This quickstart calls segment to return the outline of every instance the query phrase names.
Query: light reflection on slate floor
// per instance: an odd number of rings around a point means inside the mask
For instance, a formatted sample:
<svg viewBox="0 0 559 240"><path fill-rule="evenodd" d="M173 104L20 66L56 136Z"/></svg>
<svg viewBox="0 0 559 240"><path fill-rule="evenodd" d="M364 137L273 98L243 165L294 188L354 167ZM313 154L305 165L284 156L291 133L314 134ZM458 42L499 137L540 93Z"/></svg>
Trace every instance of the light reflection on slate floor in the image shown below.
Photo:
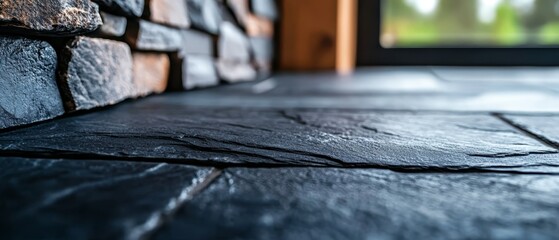
<svg viewBox="0 0 559 240"><path fill-rule="evenodd" d="M0 133L0 239L52 238L57 239L140 239L360 239L371 238L404 239L432 238L445 239L485 238L504 239L554 239L559 225L559 132L555 125L559 118L559 77L555 77L557 69L511 69L501 76L491 69L459 74L464 68L363 68L354 75L342 77L331 74L281 74L264 82L239 84L197 91L161 95ZM517 77L531 71L536 75Z"/></svg>

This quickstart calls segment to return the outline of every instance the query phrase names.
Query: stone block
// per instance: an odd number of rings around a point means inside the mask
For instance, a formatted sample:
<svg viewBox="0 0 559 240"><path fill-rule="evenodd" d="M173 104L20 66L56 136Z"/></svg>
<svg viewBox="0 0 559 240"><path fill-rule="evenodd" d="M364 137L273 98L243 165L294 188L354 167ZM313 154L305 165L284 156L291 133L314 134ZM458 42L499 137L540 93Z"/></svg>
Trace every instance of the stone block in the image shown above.
<svg viewBox="0 0 559 240"><path fill-rule="evenodd" d="M256 80L257 78L257 74L256 70L253 65L247 62L236 62L219 59L216 64L216 68L221 79L231 83Z"/></svg>
<svg viewBox="0 0 559 240"><path fill-rule="evenodd" d="M188 28L190 25L190 21L188 17L187 4L186 0L149 0L149 9L146 9L150 20L154 22L181 28Z"/></svg>
<svg viewBox="0 0 559 240"><path fill-rule="evenodd" d="M246 22L246 27L245 25L246 31L248 36L255 37L268 37L270 38L274 36L274 25L272 21L265 18L261 17L251 14L250 13L247 17Z"/></svg>
<svg viewBox="0 0 559 240"><path fill-rule="evenodd" d="M201 55L192 55L182 56L178 54L173 54L171 58L173 63L172 65L171 76L172 84L171 82L170 90L188 90L196 88L201 88L219 85L219 77L216 71L215 61L213 57Z"/></svg>
<svg viewBox="0 0 559 240"><path fill-rule="evenodd" d="M269 75L272 67L272 63L274 56L274 52L273 39L264 37L251 37L250 42L252 47L253 55L253 62L257 69L259 73L265 75Z"/></svg>
<svg viewBox="0 0 559 240"><path fill-rule="evenodd" d="M218 59L216 67L220 77L224 80L230 82L234 82L254 80L256 79L256 71L250 63L251 57L251 48L249 40L243 32L243 31L230 22L223 22L221 25L221 33L218 42Z"/></svg>
<svg viewBox="0 0 559 240"><path fill-rule="evenodd" d="M100 5L100 7L109 11L119 14L132 17L139 17L142 15L144 8L144 0L92 0Z"/></svg>
<svg viewBox="0 0 559 240"><path fill-rule="evenodd" d="M181 31L182 37L182 41L181 48L179 52L180 55L196 55L215 56L215 42L214 37L206 33L198 31L191 29L186 29Z"/></svg>
<svg viewBox="0 0 559 240"><path fill-rule="evenodd" d="M164 53L149 53L135 52L133 55L133 79L136 91L138 96L145 96L154 93L163 93L167 87L169 77L170 65L170 61L168 55Z"/></svg>
<svg viewBox="0 0 559 240"><path fill-rule="evenodd" d="M218 4L216 0L187 0L188 8L188 12L192 25L197 28L214 34L220 33L219 32L220 23L223 21L222 14L222 10Z"/></svg>
<svg viewBox="0 0 559 240"><path fill-rule="evenodd" d="M19 30L24 34L63 35L73 35L95 31L102 23L98 10L98 5L87 0L3 0L0 3L0 26L4 28Z"/></svg>
<svg viewBox="0 0 559 240"><path fill-rule="evenodd" d="M250 13L249 8L249 4L248 0L227 0L227 4L231 10L235 17L238 23L242 26L246 26L246 22L248 17Z"/></svg>
<svg viewBox="0 0 559 240"><path fill-rule="evenodd" d="M130 48L124 43L111 40L99 39L84 37L77 37L69 42L66 47L62 50L62 57L58 74L60 86L64 101L65 106L68 111L85 110L109 105L117 103L127 98L134 96L135 93L134 84L132 80L132 60Z"/></svg>
<svg viewBox="0 0 559 240"><path fill-rule="evenodd" d="M99 34L100 36L113 37L121 37L125 34L127 25L127 19L124 17L113 15L105 12L101 12L101 16L103 21L103 25L99 28L96 34Z"/></svg>
<svg viewBox="0 0 559 240"><path fill-rule="evenodd" d="M217 47L218 53L218 59L223 60L238 62L250 62L250 43L247 37L242 30L237 27L233 24L229 22L223 22L221 25L221 29Z"/></svg>
<svg viewBox="0 0 559 240"><path fill-rule="evenodd" d="M55 50L46 42L22 38L4 37L0 37L0 129L32 123L53 118L64 113L61 97L57 87L56 78L57 56Z"/></svg>
<svg viewBox="0 0 559 240"><path fill-rule="evenodd" d="M183 46L183 38L181 34L181 30L150 22L142 20L138 21L130 21L128 25L128 29L125 36L126 40L134 49L148 51L159 51L172 52L179 51Z"/></svg>
<svg viewBox="0 0 559 240"><path fill-rule="evenodd" d="M250 6L253 13L258 16L264 17L270 20L274 21L278 19L278 12L275 0L251 0Z"/></svg>

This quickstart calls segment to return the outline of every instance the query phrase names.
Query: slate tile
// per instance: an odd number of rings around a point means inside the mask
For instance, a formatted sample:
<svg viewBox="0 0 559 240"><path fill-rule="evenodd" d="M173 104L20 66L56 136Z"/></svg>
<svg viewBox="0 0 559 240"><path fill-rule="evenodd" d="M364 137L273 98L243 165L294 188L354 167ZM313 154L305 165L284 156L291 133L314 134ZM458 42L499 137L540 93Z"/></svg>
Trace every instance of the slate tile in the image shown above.
<svg viewBox="0 0 559 240"><path fill-rule="evenodd" d="M61 97L58 89L56 79L57 57L55 50L47 42L16 37L0 37L0 97L0 129L17 126L54 118L63 114L64 110Z"/></svg>
<svg viewBox="0 0 559 240"><path fill-rule="evenodd" d="M138 96L145 96L154 93L163 93L167 87L170 70L170 63L169 56L164 53L153 53L135 52L133 55L133 76L134 88Z"/></svg>
<svg viewBox="0 0 559 240"><path fill-rule="evenodd" d="M58 71L59 83L66 108L69 111L84 110L115 104L127 98L136 96L132 77L133 63L130 48L124 43L116 41L84 37L77 37L68 43L62 52L62 64Z"/></svg>
<svg viewBox="0 0 559 240"><path fill-rule="evenodd" d="M181 30L143 20L138 21L129 21L128 28L125 37L127 42L130 44L132 48L138 50L173 52L181 50L183 45Z"/></svg>
<svg viewBox="0 0 559 240"><path fill-rule="evenodd" d="M19 30L23 34L31 34L29 33L48 35L73 35L95 31L102 23L97 4L93 3L88 0L43 0L39 1L35 0L2 0L0 3L0 27L5 28L14 28Z"/></svg>
<svg viewBox="0 0 559 240"><path fill-rule="evenodd" d="M257 83L234 86L226 86L209 91L198 92L187 95L177 96L176 102L180 102L185 106L230 107L250 107L283 109L288 108L362 109L377 110L447 111L468 112L476 111L493 112L559 112L559 94L548 85L544 87L537 85L501 82L477 82L473 84L466 82L450 82L441 80L427 69L420 68L392 67L359 68L353 75L345 76L339 76L334 73L282 74L275 74L274 78L278 84L273 90L265 94L255 93L251 90Z"/></svg>
<svg viewBox="0 0 559 240"><path fill-rule="evenodd" d="M171 159L209 164L247 165L348 166L369 166L414 169L476 169L490 167L513 167L547 165L558 165L556 150L524 135L495 117L481 114L453 114L324 110L264 110L240 108L185 108L173 103L176 96L169 94L119 106L105 111L70 117L53 122L0 134L0 154L56 154L61 156L138 158L159 159Z"/></svg>
<svg viewBox="0 0 559 240"><path fill-rule="evenodd" d="M212 170L208 168L200 168L166 164L108 161L54 160L44 160L17 158L0 158L0 225L2 239L132 239L145 230L151 230L149 223L158 223L162 214L168 214L167 209L176 208L175 203L181 203L189 197L193 188L203 182Z"/></svg>
<svg viewBox="0 0 559 240"><path fill-rule="evenodd" d="M484 174L462 173L453 174L435 173L426 174L393 172L388 170L362 169L328 169L290 168L284 169L229 169L207 189L185 205L177 214L172 222L164 227L155 235L155 239L168 239L178 236L188 236L193 239L555 239L559 221L559 176L525 175L485 173Z"/></svg>
<svg viewBox="0 0 559 240"><path fill-rule="evenodd" d="M506 114L502 117L507 120L512 124L534 135L538 138L559 149L559 128L556 126L559 121L559 116L554 114L544 115L520 115Z"/></svg>
<svg viewBox="0 0 559 240"><path fill-rule="evenodd" d="M139 17L142 15L144 8L144 0L91 0L94 2L98 3L102 8L125 16L134 17Z"/></svg>

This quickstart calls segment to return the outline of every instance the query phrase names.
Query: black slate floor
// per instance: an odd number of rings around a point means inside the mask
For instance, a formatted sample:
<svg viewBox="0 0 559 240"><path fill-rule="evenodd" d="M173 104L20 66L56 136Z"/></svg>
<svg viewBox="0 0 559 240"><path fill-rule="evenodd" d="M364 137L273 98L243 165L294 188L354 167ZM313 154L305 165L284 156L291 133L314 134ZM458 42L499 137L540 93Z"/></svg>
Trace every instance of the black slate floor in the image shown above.
<svg viewBox="0 0 559 240"><path fill-rule="evenodd" d="M0 132L0 239L489 239L557 239L559 226L559 105L559 68L417 68L362 68L352 77L343 77L328 73L302 74L281 74L261 82L240 84L183 93L171 93L123 103L113 107L76 114L39 124Z"/></svg>

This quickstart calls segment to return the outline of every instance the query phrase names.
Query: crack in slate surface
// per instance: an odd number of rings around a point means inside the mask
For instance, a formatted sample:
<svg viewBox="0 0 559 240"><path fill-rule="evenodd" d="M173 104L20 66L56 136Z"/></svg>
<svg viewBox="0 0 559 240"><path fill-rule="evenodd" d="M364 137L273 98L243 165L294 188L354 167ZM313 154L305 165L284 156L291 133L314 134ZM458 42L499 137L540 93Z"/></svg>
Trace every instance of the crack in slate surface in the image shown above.
<svg viewBox="0 0 559 240"><path fill-rule="evenodd" d="M557 149L543 145L490 115L478 114L423 113L405 112L322 110L281 110L205 108L186 107L178 108L174 105L163 104L159 98L158 103L147 101L129 102L104 111L69 117L39 125L0 134L0 156L11 156L18 154L40 157L88 158L93 157L151 161L162 158L164 162L181 162L191 164L225 167L231 166L313 166L352 167L387 167L416 169L427 168L477 169L488 167L518 167L537 164L557 165Z"/></svg>
<svg viewBox="0 0 559 240"><path fill-rule="evenodd" d="M143 223L130 229L125 239L131 240L146 239L153 234L166 223L170 221L175 213L188 201L192 199L197 194L210 185L213 180L220 176L222 171L218 169L213 169L208 173L204 173L204 175L193 179L191 184L183 188L179 195L170 199L165 208L152 213L150 217Z"/></svg>
<svg viewBox="0 0 559 240"><path fill-rule="evenodd" d="M214 169L162 163L146 163L117 161L28 159L24 158L0 158L0 165L0 225L0 230L4 239L40 239L46 236L50 239L85 239L93 236L100 239L123 239L127 237L133 238L132 229L140 229L134 233L148 234L167 219L174 210L195 194L202 190L209 182L210 176L214 176L219 171Z"/></svg>
<svg viewBox="0 0 559 240"><path fill-rule="evenodd" d="M496 114L496 118L497 117L508 124L514 127L528 136L533 138L537 140L546 145L559 150L558 132L555 124L559 118L558 116L553 116L523 115L512 115Z"/></svg>
<svg viewBox="0 0 559 240"><path fill-rule="evenodd" d="M76 186L72 186L55 192L49 193L49 195L36 205L30 207L22 212L21 217L26 217L42 208L44 208L72 195L84 190L99 187L105 185L111 185L121 181L126 181L126 180L142 178L148 175L156 172L167 164L161 163L157 165L146 170L142 172L133 174L114 177L92 182L86 182L82 184Z"/></svg>

